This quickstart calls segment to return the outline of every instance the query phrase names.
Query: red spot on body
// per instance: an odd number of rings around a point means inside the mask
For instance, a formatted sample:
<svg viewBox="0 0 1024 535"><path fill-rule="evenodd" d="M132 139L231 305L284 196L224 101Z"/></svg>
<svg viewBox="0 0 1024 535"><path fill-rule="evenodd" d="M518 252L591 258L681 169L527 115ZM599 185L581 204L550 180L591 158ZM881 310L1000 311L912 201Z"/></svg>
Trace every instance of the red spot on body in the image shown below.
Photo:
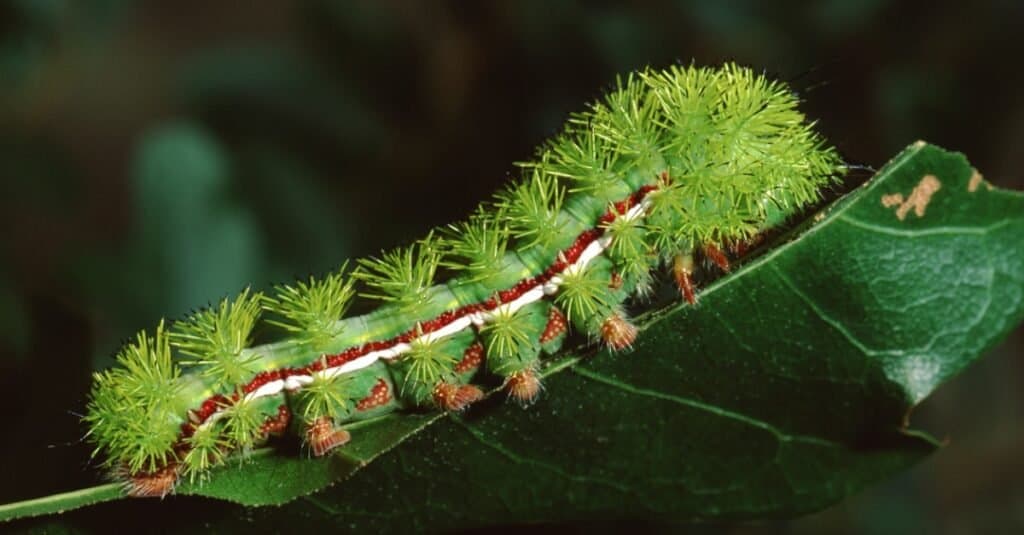
<svg viewBox="0 0 1024 535"><path fill-rule="evenodd" d="M567 322L563 313L557 307L552 306L549 312L548 321L539 341L542 345L556 339L567 332Z"/></svg>
<svg viewBox="0 0 1024 535"><path fill-rule="evenodd" d="M276 415L268 418L260 427L260 434L264 436L280 436L286 431L291 419L291 415L290 411L286 405L280 405Z"/></svg>
<svg viewBox="0 0 1024 535"><path fill-rule="evenodd" d="M484 353L484 347L479 343L474 343L465 350L463 357L452 370L456 373L465 373L474 370L479 367L483 359Z"/></svg>
<svg viewBox="0 0 1024 535"><path fill-rule="evenodd" d="M358 402L356 406L356 410L364 411L385 405L392 400L388 383L383 379L378 379L374 386L373 386L369 395Z"/></svg>

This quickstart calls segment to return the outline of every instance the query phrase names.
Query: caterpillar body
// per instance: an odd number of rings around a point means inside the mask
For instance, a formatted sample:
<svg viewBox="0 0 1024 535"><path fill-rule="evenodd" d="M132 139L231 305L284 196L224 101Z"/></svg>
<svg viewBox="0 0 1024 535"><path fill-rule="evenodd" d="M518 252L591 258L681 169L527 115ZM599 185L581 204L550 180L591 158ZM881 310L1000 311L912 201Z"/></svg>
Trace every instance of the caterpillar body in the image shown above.
<svg viewBox="0 0 1024 535"><path fill-rule="evenodd" d="M702 256L728 271L729 256L810 203L840 174L841 160L797 110L797 99L784 84L728 63L720 68L677 67L631 73L603 98L572 117L559 135L540 147L533 161L521 165L524 175L465 220L436 231L409 246L357 261L354 268L276 288L272 296L247 290L191 317L141 334L119 351L117 367L96 373L85 420L95 453L133 496L165 496L182 477L201 478L232 455L287 431L300 435L312 455L323 456L353 440L345 424L399 410L461 410L483 397L479 378L496 377L511 399L528 405L540 393L540 356L557 352L571 328L618 352L630 347L638 333L625 312L626 300L649 293L656 270L667 269L686 302L695 303L695 257ZM250 347L251 333L263 314L285 334L277 343ZM367 315L343 317L356 296L381 302Z"/></svg>

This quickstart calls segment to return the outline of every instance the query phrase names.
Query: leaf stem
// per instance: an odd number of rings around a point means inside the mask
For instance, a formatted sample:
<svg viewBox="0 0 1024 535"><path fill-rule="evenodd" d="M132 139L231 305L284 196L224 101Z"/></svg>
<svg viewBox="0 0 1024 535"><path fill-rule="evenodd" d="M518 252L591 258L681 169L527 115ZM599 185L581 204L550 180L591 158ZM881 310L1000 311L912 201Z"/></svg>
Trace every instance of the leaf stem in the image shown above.
<svg viewBox="0 0 1024 535"><path fill-rule="evenodd" d="M89 504L94 504L118 499L124 496L123 485L115 482L27 500L0 505L0 522L4 522L19 518L24 518L64 512L69 509L74 509Z"/></svg>

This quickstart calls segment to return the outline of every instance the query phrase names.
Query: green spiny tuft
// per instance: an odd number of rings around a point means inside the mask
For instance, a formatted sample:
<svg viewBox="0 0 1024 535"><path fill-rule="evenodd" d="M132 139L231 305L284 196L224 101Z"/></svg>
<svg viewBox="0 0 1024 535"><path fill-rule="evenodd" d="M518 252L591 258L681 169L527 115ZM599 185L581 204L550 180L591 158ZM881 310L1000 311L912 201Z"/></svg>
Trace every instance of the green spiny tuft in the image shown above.
<svg viewBox="0 0 1024 535"><path fill-rule="evenodd" d="M591 105L589 110L572 115L564 131L544 146L536 162L522 163L521 167L536 168L555 176L568 178L574 182L569 191L584 191L608 200L618 196L624 174L631 169L627 166L638 167L644 163L661 164L659 128L657 122L658 102L640 78L631 73L624 82L619 77L616 88L601 101Z"/></svg>
<svg viewBox="0 0 1024 535"><path fill-rule="evenodd" d="M692 183L674 182L650 196L650 209L645 221L650 246L666 260L680 253L691 251L694 247L709 243L721 243L732 240L745 240L757 234L761 228L756 217L735 208L737 195L713 193L694 198Z"/></svg>
<svg viewBox="0 0 1024 535"><path fill-rule="evenodd" d="M677 155L692 156L685 151L690 147L700 145L706 141L711 129L711 113L718 105L717 101L720 88L718 69L673 66L663 71L642 71L639 76L649 88L659 108L660 112L655 120L662 130L662 150ZM693 157L699 159L703 156L696 153Z"/></svg>
<svg viewBox="0 0 1024 535"><path fill-rule="evenodd" d="M322 347L341 333L343 326L339 320L348 308L354 295L354 280L343 275L348 264L345 264L337 271L318 281L312 277L307 281L299 281L293 286L286 285L276 286L276 296L263 298L263 307L281 317L282 321L272 320L269 323L279 326L292 333L299 342L317 348Z"/></svg>
<svg viewBox="0 0 1024 535"><path fill-rule="evenodd" d="M352 276L363 281L370 290L360 295L387 302L392 302L405 309L414 308L423 304L427 299L434 280L435 272L441 261L441 242L431 233L426 237L408 246L381 253L380 258L367 258L359 259L359 267Z"/></svg>
<svg viewBox="0 0 1024 535"><path fill-rule="evenodd" d="M445 376L447 372L453 368L457 361L455 357L447 351L447 345L441 340L436 340L422 336L419 325L417 325L417 335L410 344L410 349L405 357L408 363L408 370L407 375L417 386L430 388ZM411 384L407 379L402 386L403 392Z"/></svg>
<svg viewBox="0 0 1024 535"><path fill-rule="evenodd" d="M186 442L189 449L182 459L183 473L192 482L203 479L208 473L208 469L223 463L231 447L231 443L221 434L222 430L219 425L205 425L196 429L193 434Z"/></svg>
<svg viewBox="0 0 1024 535"><path fill-rule="evenodd" d="M467 271L469 280L481 280L499 270L506 252L510 235L508 227L498 220L490 217L482 208L467 221L449 225L445 230L446 257L441 261L441 265L457 271Z"/></svg>
<svg viewBox="0 0 1024 535"><path fill-rule="evenodd" d="M523 353L524 349L533 345L530 327L526 322L521 311L511 312L504 307L495 311L491 321L479 329L486 341L487 358L497 358L501 359L513 357Z"/></svg>
<svg viewBox="0 0 1024 535"><path fill-rule="evenodd" d="M173 449L186 405L181 395L180 371L173 363L167 334L161 321L154 336L139 332L135 341L123 347L116 357L119 366L95 375L85 420L90 426L89 438L96 446L94 453L106 452L106 464L115 469L126 468L130 473L154 471L177 460Z"/></svg>
<svg viewBox="0 0 1024 535"><path fill-rule="evenodd" d="M262 425L266 419L266 415L260 410L260 403L256 400L248 400L243 397L223 407L223 422L222 435L229 443L232 449L240 449L245 450L251 448L260 437Z"/></svg>
<svg viewBox="0 0 1024 535"><path fill-rule="evenodd" d="M196 359L181 361L185 365L201 366L203 374L213 379L216 387L240 384L253 374L251 365L259 355L242 356L242 352L251 342L251 332L260 314L263 297L261 293L251 294L247 287L233 302L225 298L215 307L198 312L187 320L174 323L170 336L171 343L183 353Z"/></svg>
<svg viewBox="0 0 1024 535"><path fill-rule="evenodd" d="M642 292L648 291L651 285L652 251L646 240L648 232L640 218L617 217L610 222L603 225L607 234L613 239L607 251L608 257L615 264L616 269L623 278L634 282L636 289Z"/></svg>
<svg viewBox="0 0 1024 535"><path fill-rule="evenodd" d="M621 185L621 177L614 170L617 166L619 154L614 148L612 141L600 135L584 121L589 121L589 116L580 114L575 118L583 124L570 123L565 132L550 142L541 154L537 162L519 163L522 168L535 168L548 175L567 178L574 181L570 191L591 192L602 196Z"/></svg>
<svg viewBox="0 0 1024 535"><path fill-rule="evenodd" d="M659 131L657 121L658 101L643 81L637 75L629 74L624 84L620 77L617 81L617 89L608 94L604 101L593 106L589 124L598 137L607 140L616 153L627 155L634 159L646 159L652 157L660 148Z"/></svg>
<svg viewBox="0 0 1024 535"><path fill-rule="evenodd" d="M743 240L776 223L797 208L818 200L821 188L834 181L842 164L838 156L820 137L797 108L798 100L783 83L769 80L747 68L728 63L720 68L676 66L663 70L645 70L618 81L616 89L582 113L573 114L563 132L545 145L533 162L519 164L542 174L572 179L572 191L585 191L606 200L632 171L652 176L667 168L673 183L653 199L647 226L651 230L650 245L666 257L704 243ZM516 236L523 234L521 227L532 218L520 216ZM517 205L518 199L505 193L505 205ZM528 233L535 225L524 225Z"/></svg>
<svg viewBox="0 0 1024 535"><path fill-rule="evenodd" d="M787 212L817 199L821 188L834 180L841 162L833 150L826 147L796 107L797 99L783 84L755 74L752 70L728 64L719 69L675 67L656 73L648 72L640 75L655 94L666 133L663 151L672 165L672 184L654 198L648 224L654 231L655 246L665 253L662 244L670 249L712 242L746 239L764 228L771 210Z"/></svg>
<svg viewBox="0 0 1024 535"><path fill-rule="evenodd" d="M560 229L557 222L566 191L556 177L534 168L530 178L499 194L496 204L498 211L497 219L508 221L512 234L522 247L529 247L535 245L547 246L559 235Z"/></svg>
<svg viewBox="0 0 1024 535"><path fill-rule="evenodd" d="M302 393L304 400L300 414L304 422L308 424L322 417L328 417L339 423L353 408L350 398L346 393L350 390L353 379L352 374L327 376L321 373L313 373L312 382L303 388Z"/></svg>
<svg viewBox="0 0 1024 535"><path fill-rule="evenodd" d="M591 263L581 269L566 270L562 275L562 281L558 292L555 296L555 302L565 313L569 321L581 322L589 318L597 318L602 319L614 307L608 288L608 280L600 276Z"/></svg>

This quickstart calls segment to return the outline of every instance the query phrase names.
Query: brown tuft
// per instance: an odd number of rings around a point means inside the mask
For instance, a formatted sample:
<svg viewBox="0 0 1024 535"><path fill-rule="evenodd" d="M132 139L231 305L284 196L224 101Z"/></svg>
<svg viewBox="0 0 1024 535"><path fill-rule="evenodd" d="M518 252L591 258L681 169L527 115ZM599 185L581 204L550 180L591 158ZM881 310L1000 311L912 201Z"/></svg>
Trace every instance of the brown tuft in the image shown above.
<svg viewBox="0 0 1024 535"><path fill-rule="evenodd" d="M141 472L124 476L127 495L134 497L157 497L162 498L173 492L178 480L178 466L175 462L152 472Z"/></svg>
<svg viewBox="0 0 1024 535"><path fill-rule="evenodd" d="M331 418L324 416L315 420L307 429L305 435L306 442L312 450L314 456L321 457L327 454L337 448L345 444L350 440L351 436L349 432L335 427Z"/></svg>
<svg viewBox="0 0 1024 535"><path fill-rule="evenodd" d="M674 260L673 265L673 273L676 284L683 298L691 305L695 304L697 300L692 278L693 268L693 259L688 255L677 255Z"/></svg>
<svg viewBox="0 0 1024 535"><path fill-rule="evenodd" d="M731 265L726 254L713 243L709 243L705 245L703 250L706 257L723 271L728 273L731 269Z"/></svg>
<svg viewBox="0 0 1024 535"><path fill-rule="evenodd" d="M741 257L764 241L765 237L765 234L761 233L747 239L738 239L730 241L727 246L728 250L734 254Z"/></svg>
<svg viewBox="0 0 1024 535"><path fill-rule="evenodd" d="M505 387L510 397L524 405L530 405L537 397L541 388L541 381L533 369L530 368L514 373L508 376Z"/></svg>
<svg viewBox="0 0 1024 535"><path fill-rule="evenodd" d="M620 315L616 314L607 318L601 326L600 332L603 340L610 349L618 351L631 347L637 335L638 330L634 325Z"/></svg>
<svg viewBox="0 0 1024 535"><path fill-rule="evenodd" d="M471 404L483 398L483 392L477 387L473 385L457 385L445 382L439 382L435 387L433 393L433 399L436 405L444 410L451 411L459 411L463 410Z"/></svg>

